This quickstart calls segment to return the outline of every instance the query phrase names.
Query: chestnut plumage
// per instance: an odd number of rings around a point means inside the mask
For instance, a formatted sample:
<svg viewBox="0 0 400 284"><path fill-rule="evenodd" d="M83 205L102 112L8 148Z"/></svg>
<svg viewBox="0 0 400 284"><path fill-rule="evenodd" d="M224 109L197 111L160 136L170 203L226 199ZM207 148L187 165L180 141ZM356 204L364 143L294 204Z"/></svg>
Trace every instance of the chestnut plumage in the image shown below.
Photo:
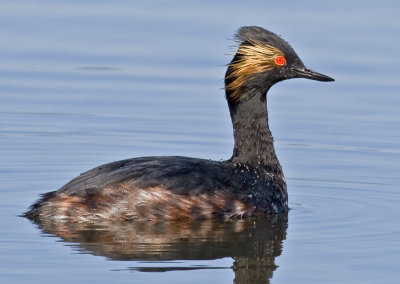
<svg viewBox="0 0 400 284"><path fill-rule="evenodd" d="M273 140L268 124L266 97L267 92L272 85L282 80L301 77L321 81L334 81L330 77L307 69L290 45L278 36L260 27L251 26L240 28L236 36L238 43L238 49L227 69L225 80L225 91L233 126L234 146L232 158L225 161L216 161L178 156L133 158L100 166L82 174L71 181L58 190L45 194L23 215L37 222L77 222L98 223L103 221L218 218L242 218L284 212L288 211L288 197L285 179L274 149Z"/></svg>

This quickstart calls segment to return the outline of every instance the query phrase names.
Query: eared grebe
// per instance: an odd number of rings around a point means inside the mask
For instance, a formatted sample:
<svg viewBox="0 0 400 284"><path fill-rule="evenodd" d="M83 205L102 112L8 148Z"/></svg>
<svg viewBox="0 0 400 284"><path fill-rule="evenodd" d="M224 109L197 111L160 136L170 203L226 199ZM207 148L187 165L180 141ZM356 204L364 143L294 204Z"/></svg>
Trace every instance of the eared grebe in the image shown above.
<svg viewBox="0 0 400 284"><path fill-rule="evenodd" d="M174 156L134 158L103 165L81 174L57 191L47 193L23 215L38 222L52 222L56 221L96 223L102 221L178 219L193 219L219 217L228 218L239 218L284 212L288 210L288 198L285 179L274 149L273 140L268 124L266 102L266 93L273 84L286 79L295 78L306 78L321 81L334 81L334 79L307 69L288 43L275 34L260 27L251 26L240 28L236 36L239 43L237 51L227 70L225 77L225 90L233 126L234 146L232 157L226 161L214 161L202 159Z"/></svg>

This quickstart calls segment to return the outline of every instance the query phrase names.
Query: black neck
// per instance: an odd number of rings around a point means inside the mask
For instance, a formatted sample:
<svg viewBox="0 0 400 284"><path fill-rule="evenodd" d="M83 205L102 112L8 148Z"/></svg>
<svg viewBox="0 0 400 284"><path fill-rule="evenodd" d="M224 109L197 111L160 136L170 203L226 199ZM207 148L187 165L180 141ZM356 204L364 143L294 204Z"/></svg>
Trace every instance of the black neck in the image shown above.
<svg viewBox="0 0 400 284"><path fill-rule="evenodd" d="M233 126L234 140L234 146L233 155L229 162L238 165L242 165L265 171L269 173L283 173L276 155L273 144L273 139L268 124L266 97L266 93L260 92L253 94L237 104L229 103L230 112Z"/></svg>

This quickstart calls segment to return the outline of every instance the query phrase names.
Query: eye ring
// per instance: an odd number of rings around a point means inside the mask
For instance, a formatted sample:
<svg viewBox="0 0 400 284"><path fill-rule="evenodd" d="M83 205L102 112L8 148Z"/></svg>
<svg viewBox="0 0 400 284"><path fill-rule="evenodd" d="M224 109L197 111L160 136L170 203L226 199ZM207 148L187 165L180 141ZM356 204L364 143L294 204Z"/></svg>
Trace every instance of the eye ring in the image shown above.
<svg viewBox="0 0 400 284"><path fill-rule="evenodd" d="M276 65L281 66L285 65L286 61L285 57L283 56L279 56L275 57L275 61L274 59Z"/></svg>

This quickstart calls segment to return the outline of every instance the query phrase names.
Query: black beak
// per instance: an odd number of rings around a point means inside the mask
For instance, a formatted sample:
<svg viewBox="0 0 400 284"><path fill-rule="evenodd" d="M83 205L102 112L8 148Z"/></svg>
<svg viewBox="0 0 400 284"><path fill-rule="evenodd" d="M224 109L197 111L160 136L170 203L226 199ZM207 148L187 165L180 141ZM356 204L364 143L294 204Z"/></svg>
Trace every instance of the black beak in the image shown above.
<svg viewBox="0 0 400 284"><path fill-rule="evenodd" d="M292 70L297 78L305 78L313 80L322 81L335 81L334 79L330 77L325 75L311 70L304 67L300 67L298 68L293 68Z"/></svg>

